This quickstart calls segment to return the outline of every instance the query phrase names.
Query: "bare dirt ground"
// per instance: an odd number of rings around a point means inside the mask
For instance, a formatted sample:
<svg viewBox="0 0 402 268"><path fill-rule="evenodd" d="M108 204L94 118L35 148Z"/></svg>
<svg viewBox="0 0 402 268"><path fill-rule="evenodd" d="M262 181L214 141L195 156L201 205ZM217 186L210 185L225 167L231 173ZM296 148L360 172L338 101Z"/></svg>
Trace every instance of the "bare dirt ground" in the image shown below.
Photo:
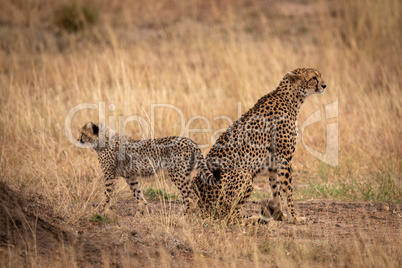
<svg viewBox="0 0 402 268"><path fill-rule="evenodd" d="M6 264L10 254L19 255L24 262L20 265L26 265L35 258L40 258L41 262L54 261L55 256L62 260L67 256L63 252L74 256L76 264L80 266L98 266L106 263L118 267L124 266L124 256L130 258L130 265L147 265L165 254L164 259L170 261L169 266L191 265L193 261L193 251L191 246L181 240L180 234L183 227L180 222L171 221L170 215L177 214L181 205L179 201L169 202L163 202L153 201L148 203L152 213L150 217L139 217L132 200L122 200L116 203L114 210L115 218L111 223L105 223L93 222L88 219L83 219L74 226L63 226L61 219L48 214L37 217L34 212L34 206L28 206L29 202L1 182L0 187L0 251L0 263ZM400 237L400 227L402 214L400 205L334 202L327 200L313 200L295 203L298 209L308 220L308 224L300 226L291 225L285 222L271 222L255 229L252 235L263 237L273 241L295 237L299 240L321 242L336 241L340 240L352 243L357 240L362 241L367 237L389 246L400 247L401 241L395 240L394 237ZM257 214L259 210L258 205L249 202L245 210L245 214ZM157 226L163 224L171 226L171 232L167 232ZM237 236L238 232L231 233L228 227L228 238ZM206 251L205 258L213 258L212 253L209 257ZM53 260L48 260L47 256L52 256ZM155 224L148 224L153 220Z"/></svg>

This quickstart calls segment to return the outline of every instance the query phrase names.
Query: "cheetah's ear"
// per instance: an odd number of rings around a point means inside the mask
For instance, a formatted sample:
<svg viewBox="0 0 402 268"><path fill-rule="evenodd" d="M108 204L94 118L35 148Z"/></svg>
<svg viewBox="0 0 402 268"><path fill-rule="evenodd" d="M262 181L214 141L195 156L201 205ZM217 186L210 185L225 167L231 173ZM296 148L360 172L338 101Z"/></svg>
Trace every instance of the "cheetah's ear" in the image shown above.
<svg viewBox="0 0 402 268"><path fill-rule="evenodd" d="M93 122L92 126L92 130L94 135L98 136L99 132L99 127L95 124Z"/></svg>
<svg viewBox="0 0 402 268"><path fill-rule="evenodd" d="M300 80L301 80L302 75L293 73L294 72L289 72L288 71L287 76L292 83L294 83Z"/></svg>

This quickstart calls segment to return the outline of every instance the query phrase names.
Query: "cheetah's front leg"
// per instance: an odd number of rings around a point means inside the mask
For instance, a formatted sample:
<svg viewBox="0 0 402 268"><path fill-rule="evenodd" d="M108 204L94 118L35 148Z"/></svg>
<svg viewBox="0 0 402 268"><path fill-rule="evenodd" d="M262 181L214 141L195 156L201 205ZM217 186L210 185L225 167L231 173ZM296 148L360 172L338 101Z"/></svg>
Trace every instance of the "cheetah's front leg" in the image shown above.
<svg viewBox="0 0 402 268"><path fill-rule="evenodd" d="M263 220L266 220L266 218L271 218L271 217L275 220L284 221L284 217L281 196L281 183L280 178L278 175L278 168L276 164L276 160L274 154L271 152L268 159L266 160L268 172L269 184L270 182L272 200L265 204L261 204L261 215L260 215Z"/></svg>
<svg viewBox="0 0 402 268"><path fill-rule="evenodd" d="M281 185L281 191L282 193L281 198L284 204L286 203L286 210L289 222L296 224L305 224L306 220L304 217L298 217L295 211L294 204L293 195L292 174L293 172L291 164L289 161L283 160L278 166L278 176L280 177Z"/></svg>
<svg viewBox="0 0 402 268"><path fill-rule="evenodd" d="M272 201L273 201L271 206L272 208L272 213L263 213L262 216L267 217L273 217L275 221L276 220L282 221L284 216L283 211L282 201L281 194L281 183L279 179L279 177L277 173L277 169L273 169L269 168L268 171L269 181L271 188L272 197ZM264 208L262 209L268 209L268 207Z"/></svg>
<svg viewBox="0 0 402 268"><path fill-rule="evenodd" d="M105 192L106 200L102 203L101 207L101 211L104 211L106 207L110 204L111 196L114 186L116 179L116 170L115 166L112 166L112 165L107 168L103 167L106 166L101 164L102 169L103 171L105 183Z"/></svg>

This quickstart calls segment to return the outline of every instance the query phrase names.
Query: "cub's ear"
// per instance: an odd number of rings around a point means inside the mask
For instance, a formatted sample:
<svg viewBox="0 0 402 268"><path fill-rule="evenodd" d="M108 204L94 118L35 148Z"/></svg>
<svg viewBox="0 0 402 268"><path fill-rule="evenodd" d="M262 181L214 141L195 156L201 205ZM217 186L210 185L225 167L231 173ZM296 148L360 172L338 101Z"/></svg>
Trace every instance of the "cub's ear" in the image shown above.
<svg viewBox="0 0 402 268"><path fill-rule="evenodd" d="M302 75L293 73L294 72L289 72L288 71L287 76L292 83L294 83L300 80L301 80Z"/></svg>
<svg viewBox="0 0 402 268"><path fill-rule="evenodd" d="M94 135L98 136L99 132L99 127L93 123L92 126L92 130Z"/></svg>

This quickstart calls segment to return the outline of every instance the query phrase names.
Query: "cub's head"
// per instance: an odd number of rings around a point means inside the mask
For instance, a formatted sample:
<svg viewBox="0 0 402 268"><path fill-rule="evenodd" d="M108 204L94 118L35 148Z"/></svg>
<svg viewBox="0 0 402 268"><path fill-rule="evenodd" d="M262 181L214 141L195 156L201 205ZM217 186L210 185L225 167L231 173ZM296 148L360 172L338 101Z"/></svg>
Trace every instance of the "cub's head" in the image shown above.
<svg viewBox="0 0 402 268"><path fill-rule="evenodd" d="M82 127L80 131L80 137L78 140L80 143L88 146L94 148L99 142L99 134L100 130L99 125L92 122L89 122Z"/></svg>
<svg viewBox="0 0 402 268"><path fill-rule="evenodd" d="M305 98L313 94L322 94L327 86L321 77L321 73L319 71L312 68L298 68L289 73L284 77L291 81L289 82L296 87L300 96Z"/></svg>

